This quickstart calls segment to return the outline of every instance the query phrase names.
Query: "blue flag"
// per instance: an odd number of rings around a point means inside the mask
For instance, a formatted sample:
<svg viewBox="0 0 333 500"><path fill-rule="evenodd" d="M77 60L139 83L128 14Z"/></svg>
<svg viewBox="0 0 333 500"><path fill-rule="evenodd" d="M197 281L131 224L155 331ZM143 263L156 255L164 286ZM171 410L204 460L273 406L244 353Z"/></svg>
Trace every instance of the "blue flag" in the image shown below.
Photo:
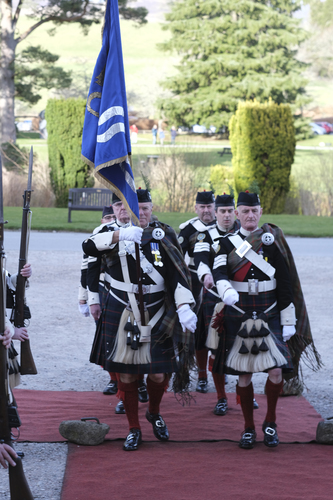
<svg viewBox="0 0 333 500"><path fill-rule="evenodd" d="M97 60L90 87L85 114L82 141L82 159L89 165L94 167L94 175L122 200L135 224L139 224L139 211L134 179L130 163L131 147L122 51L119 19L118 0L107 0L103 32L102 47Z"/></svg>

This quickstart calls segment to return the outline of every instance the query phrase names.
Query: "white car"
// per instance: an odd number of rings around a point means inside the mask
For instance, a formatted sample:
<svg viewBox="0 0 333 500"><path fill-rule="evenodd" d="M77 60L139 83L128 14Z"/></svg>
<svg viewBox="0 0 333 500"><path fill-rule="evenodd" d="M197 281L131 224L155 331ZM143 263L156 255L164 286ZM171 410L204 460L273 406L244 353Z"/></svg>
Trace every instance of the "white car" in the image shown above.
<svg viewBox="0 0 333 500"><path fill-rule="evenodd" d="M21 122L16 122L17 130L21 132L22 131L31 131L32 129L32 120L28 119Z"/></svg>
<svg viewBox="0 0 333 500"><path fill-rule="evenodd" d="M323 135L327 133L326 129L323 127L317 124L318 123L311 122L310 125L311 128L313 133L319 135Z"/></svg>

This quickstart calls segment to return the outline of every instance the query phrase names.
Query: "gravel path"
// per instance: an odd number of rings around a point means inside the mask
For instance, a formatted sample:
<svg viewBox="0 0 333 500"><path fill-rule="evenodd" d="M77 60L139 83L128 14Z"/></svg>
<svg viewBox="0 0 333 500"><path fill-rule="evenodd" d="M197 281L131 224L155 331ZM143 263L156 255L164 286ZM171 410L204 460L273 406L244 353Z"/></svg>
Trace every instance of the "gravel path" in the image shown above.
<svg viewBox="0 0 333 500"><path fill-rule="evenodd" d="M27 297L32 313L32 318L29 330L31 338L31 345L39 375L23 377L20 389L46 390L101 391L108 381L108 376L100 367L90 364L88 360L94 333L94 323L92 318L83 318L78 311L77 296L81 258L80 243L86 235L71 235L56 233L42 233L32 232L29 259L33 268L33 275ZM314 407L324 418L333 416L333 388L332 384L333 344L331 337L331 298L333 294L333 263L332 240L318 240L290 238L289 241L293 250L307 305L316 346L322 357L324 367L316 374L303 364L303 370L306 387L304 395ZM35 499L59 500L67 453L67 444L33 443L17 444L17 449L25 452L24 469ZM17 267L19 246L15 246L16 250L12 250L11 242L16 234L11 235L6 248L6 232L5 243L8 260L7 267L10 272L14 273ZM9 499L7 471L0 469L0 499ZM257 373L254 377L255 392L263 393L265 376ZM235 392L236 377L229 377L227 392ZM214 391L212 379L210 375L210 390ZM62 248L62 238L67 244Z"/></svg>

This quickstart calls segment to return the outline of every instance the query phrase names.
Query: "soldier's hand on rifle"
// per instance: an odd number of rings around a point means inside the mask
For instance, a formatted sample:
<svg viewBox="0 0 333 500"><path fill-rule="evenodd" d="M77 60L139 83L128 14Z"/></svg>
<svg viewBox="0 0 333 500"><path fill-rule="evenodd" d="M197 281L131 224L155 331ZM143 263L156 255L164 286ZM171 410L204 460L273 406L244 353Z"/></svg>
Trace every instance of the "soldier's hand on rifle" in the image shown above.
<svg viewBox="0 0 333 500"><path fill-rule="evenodd" d="M11 337L12 339L11 333L9 329L10 328L6 328L2 337L1 340L4 346L8 349L11 343Z"/></svg>
<svg viewBox="0 0 333 500"><path fill-rule="evenodd" d="M19 328L15 327L15 331L13 336L12 339L18 340L22 342L26 341L24 340L29 340L29 337L27 329L24 327Z"/></svg>
<svg viewBox="0 0 333 500"><path fill-rule="evenodd" d="M16 466L16 464L13 458L17 458L17 455L14 449L10 446L4 443L4 444L0 443L0 463L6 470L8 467L7 462L12 466Z"/></svg>
<svg viewBox="0 0 333 500"><path fill-rule="evenodd" d="M119 241L125 240L126 241L132 241L139 244L141 243L141 241L143 230L141 227L135 226L129 226L131 227L123 228L121 227L119 231Z"/></svg>
<svg viewBox="0 0 333 500"><path fill-rule="evenodd" d="M93 304L91 305L90 306L90 312L96 322L100 317L101 315L101 308L99 304Z"/></svg>
<svg viewBox="0 0 333 500"><path fill-rule="evenodd" d="M26 263L22 268L21 271L21 275L26 278L30 278L32 274L32 270L31 265L30 263Z"/></svg>
<svg viewBox="0 0 333 500"><path fill-rule="evenodd" d="M203 281L205 289L210 289L214 286L214 282L213 278L211 274L207 273L204 277L204 281Z"/></svg>
<svg viewBox="0 0 333 500"><path fill-rule="evenodd" d="M197 318L196 314L192 311L189 305L190 304L182 304L177 310L178 315L180 324L181 324L184 333L187 329L193 333L195 331L197 323Z"/></svg>

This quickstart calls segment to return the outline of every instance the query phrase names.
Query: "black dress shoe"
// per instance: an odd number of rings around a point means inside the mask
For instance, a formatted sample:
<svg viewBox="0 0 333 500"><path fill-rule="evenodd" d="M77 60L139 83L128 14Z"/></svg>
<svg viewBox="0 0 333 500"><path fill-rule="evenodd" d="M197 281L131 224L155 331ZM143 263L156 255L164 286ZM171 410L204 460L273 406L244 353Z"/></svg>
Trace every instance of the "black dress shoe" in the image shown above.
<svg viewBox="0 0 333 500"><path fill-rule="evenodd" d="M213 411L215 415L223 416L227 413L228 407L227 403L227 399L223 398L221 399L219 399Z"/></svg>
<svg viewBox="0 0 333 500"><path fill-rule="evenodd" d="M241 439L239 443L239 447L243 449L251 449L253 448L256 441L256 431L250 428L246 428L242 435Z"/></svg>
<svg viewBox="0 0 333 500"><path fill-rule="evenodd" d="M145 403L149 401L149 398L146 385L144 381L143 380L138 382L138 398L141 403Z"/></svg>
<svg viewBox="0 0 333 500"><path fill-rule="evenodd" d="M138 449L138 447L142 442L142 436L141 431L142 430L133 428L134 429L130 429L130 431L127 437L123 446L123 450L128 451L134 451Z"/></svg>
<svg viewBox="0 0 333 500"><path fill-rule="evenodd" d="M253 398L253 409L259 409L259 405L255 398Z"/></svg>
<svg viewBox="0 0 333 500"><path fill-rule="evenodd" d="M117 381L110 380L110 381L106 387L104 388L103 393L105 395L113 395L117 393L118 389L117 385Z"/></svg>
<svg viewBox="0 0 333 500"><path fill-rule="evenodd" d="M198 380L196 387L196 392L205 393L209 392L208 391L208 382L206 378L202 378Z"/></svg>
<svg viewBox="0 0 333 500"><path fill-rule="evenodd" d="M163 419L160 414L151 414L147 409L146 416L147 420L152 424L155 437L161 441L167 441L169 438L169 434L168 429Z"/></svg>
<svg viewBox="0 0 333 500"><path fill-rule="evenodd" d="M120 400L116 406L115 411L116 414L125 414L126 412L124 406L124 404L122 400Z"/></svg>
<svg viewBox="0 0 333 500"><path fill-rule="evenodd" d="M278 446L279 442L278 433L277 435L276 427L276 423L272 422L268 422L264 421L262 428L262 429L264 433L264 444L268 447L274 447Z"/></svg>

